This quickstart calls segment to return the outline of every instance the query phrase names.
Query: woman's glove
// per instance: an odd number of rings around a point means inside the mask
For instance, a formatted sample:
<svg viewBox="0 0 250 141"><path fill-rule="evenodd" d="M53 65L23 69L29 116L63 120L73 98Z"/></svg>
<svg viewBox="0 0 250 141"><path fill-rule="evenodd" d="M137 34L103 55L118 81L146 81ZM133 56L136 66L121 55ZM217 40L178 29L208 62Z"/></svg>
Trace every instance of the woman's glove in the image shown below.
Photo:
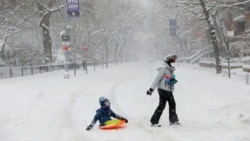
<svg viewBox="0 0 250 141"><path fill-rule="evenodd" d="M151 97L151 95L153 91L153 89L151 88L146 92L148 96L149 94Z"/></svg>
<svg viewBox="0 0 250 141"><path fill-rule="evenodd" d="M171 78L170 80L170 84L173 85L177 83L178 82L175 78Z"/></svg>

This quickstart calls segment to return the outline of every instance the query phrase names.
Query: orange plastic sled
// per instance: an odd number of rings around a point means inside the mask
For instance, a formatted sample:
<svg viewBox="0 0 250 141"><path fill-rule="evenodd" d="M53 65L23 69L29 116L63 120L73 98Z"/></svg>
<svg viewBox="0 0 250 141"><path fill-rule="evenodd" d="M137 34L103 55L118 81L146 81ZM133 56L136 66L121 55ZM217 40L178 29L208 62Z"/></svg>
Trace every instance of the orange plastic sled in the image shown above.
<svg viewBox="0 0 250 141"><path fill-rule="evenodd" d="M124 120L112 119L114 120L109 120L104 123L106 125L103 126L98 127L101 129L115 129L124 127L125 123L125 121Z"/></svg>

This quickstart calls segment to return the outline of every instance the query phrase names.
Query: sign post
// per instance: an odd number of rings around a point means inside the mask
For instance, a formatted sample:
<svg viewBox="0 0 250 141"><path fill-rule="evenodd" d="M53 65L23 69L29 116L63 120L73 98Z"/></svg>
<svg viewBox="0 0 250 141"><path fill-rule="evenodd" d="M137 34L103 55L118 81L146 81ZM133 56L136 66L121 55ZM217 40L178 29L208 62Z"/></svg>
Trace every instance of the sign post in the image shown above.
<svg viewBox="0 0 250 141"><path fill-rule="evenodd" d="M64 65L65 69L64 78L68 79L69 78L68 67L68 50L70 46L70 40L69 36L63 34L62 37L62 50L64 53L64 57L65 57L64 61Z"/></svg>
<svg viewBox="0 0 250 141"><path fill-rule="evenodd" d="M68 22L67 20L68 16L71 17L78 17L80 15L79 8L79 0L65 0L65 18L64 16L65 31L61 34L62 42L62 49L64 53L65 59L64 63L65 69L64 79L65 78L69 78L68 67L68 60L69 62L68 53L69 55L68 50L70 47L70 37L68 31L68 27L67 22ZM75 59L74 60L75 62Z"/></svg>
<svg viewBox="0 0 250 141"><path fill-rule="evenodd" d="M169 19L169 25L170 35L173 37L174 41L174 46L176 49L176 54L178 54L178 52L179 52L177 47L176 44L176 26L177 28L176 23L176 19Z"/></svg>
<svg viewBox="0 0 250 141"><path fill-rule="evenodd" d="M175 36L176 34L176 20L174 19L170 19L169 22L170 31L170 35Z"/></svg>

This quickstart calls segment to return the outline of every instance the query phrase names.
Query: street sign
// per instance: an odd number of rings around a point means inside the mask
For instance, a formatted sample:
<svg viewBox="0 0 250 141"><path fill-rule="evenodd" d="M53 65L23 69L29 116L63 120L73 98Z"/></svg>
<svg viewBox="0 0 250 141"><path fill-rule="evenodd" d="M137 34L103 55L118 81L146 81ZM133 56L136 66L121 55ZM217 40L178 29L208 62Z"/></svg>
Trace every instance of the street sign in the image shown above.
<svg viewBox="0 0 250 141"><path fill-rule="evenodd" d="M80 15L79 12L80 14L79 9L79 0L67 0L67 9L68 15L72 17L76 17Z"/></svg>
<svg viewBox="0 0 250 141"><path fill-rule="evenodd" d="M62 35L62 41L65 42L69 42L70 41L70 37L67 35Z"/></svg>
<svg viewBox="0 0 250 141"><path fill-rule="evenodd" d="M84 47L82 48L83 52L87 52L88 48L89 47Z"/></svg>
<svg viewBox="0 0 250 141"><path fill-rule="evenodd" d="M66 45L63 45L62 47L62 51L65 52L70 48Z"/></svg>
<svg viewBox="0 0 250 141"><path fill-rule="evenodd" d="M62 45L70 46L70 42L62 42Z"/></svg>
<svg viewBox="0 0 250 141"><path fill-rule="evenodd" d="M169 22L170 35L175 36L176 34L176 19L170 19Z"/></svg>

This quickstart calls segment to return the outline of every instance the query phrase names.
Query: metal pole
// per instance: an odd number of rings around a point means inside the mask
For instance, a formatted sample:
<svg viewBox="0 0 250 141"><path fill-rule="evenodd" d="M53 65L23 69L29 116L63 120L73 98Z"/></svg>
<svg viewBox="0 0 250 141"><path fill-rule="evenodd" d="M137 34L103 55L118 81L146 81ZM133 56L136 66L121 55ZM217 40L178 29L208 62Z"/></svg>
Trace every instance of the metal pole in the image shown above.
<svg viewBox="0 0 250 141"><path fill-rule="evenodd" d="M65 0L65 11L64 24L64 30L65 30L64 34L67 35L68 35L67 28L67 0ZM66 49L64 53L65 59L64 65L65 67L65 71L68 72L68 68L67 59L68 58L67 55L67 51Z"/></svg>
<svg viewBox="0 0 250 141"><path fill-rule="evenodd" d="M102 70L104 68L103 64L104 66L104 53L103 55L104 52L102 48L101 52L102 50L102 63L101 61L102 65Z"/></svg>
<svg viewBox="0 0 250 141"><path fill-rule="evenodd" d="M223 33L221 34L222 36L221 35L222 39L224 42L226 46L227 56L228 70L228 77L230 78L231 77L231 73L230 60L230 49L229 45L230 47L229 40L229 36L228 35L224 35ZM223 28L226 29L224 24L223 23Z"/></svg>
<svg viewBox="0 0 250 141"><path fill-rule="evenodd" d="M229 42L227 39L226 43L227 49L227 56L228 70L228 76L230 79L231 75L231 72L230 59L229 44Z"/></svg>
<svg viewBox="0 0 250 141"><path fill-rule="evenodd" d="M231 77L230 66L230 61L229 48L228 51L228 73L229 79Z"/></svg>
<svg viewBox="0 0 250 141"><path fill-rule="evenodd" d="M73 27L74 29L74 76L76 76L76 35L75 26Z"/></svg>
<svg viewBox="0 0 250 141"><path fill-rule="evenodd" d="M249 82L249 74L247 72L246 77L246 83L248 86Z"/></svg>

